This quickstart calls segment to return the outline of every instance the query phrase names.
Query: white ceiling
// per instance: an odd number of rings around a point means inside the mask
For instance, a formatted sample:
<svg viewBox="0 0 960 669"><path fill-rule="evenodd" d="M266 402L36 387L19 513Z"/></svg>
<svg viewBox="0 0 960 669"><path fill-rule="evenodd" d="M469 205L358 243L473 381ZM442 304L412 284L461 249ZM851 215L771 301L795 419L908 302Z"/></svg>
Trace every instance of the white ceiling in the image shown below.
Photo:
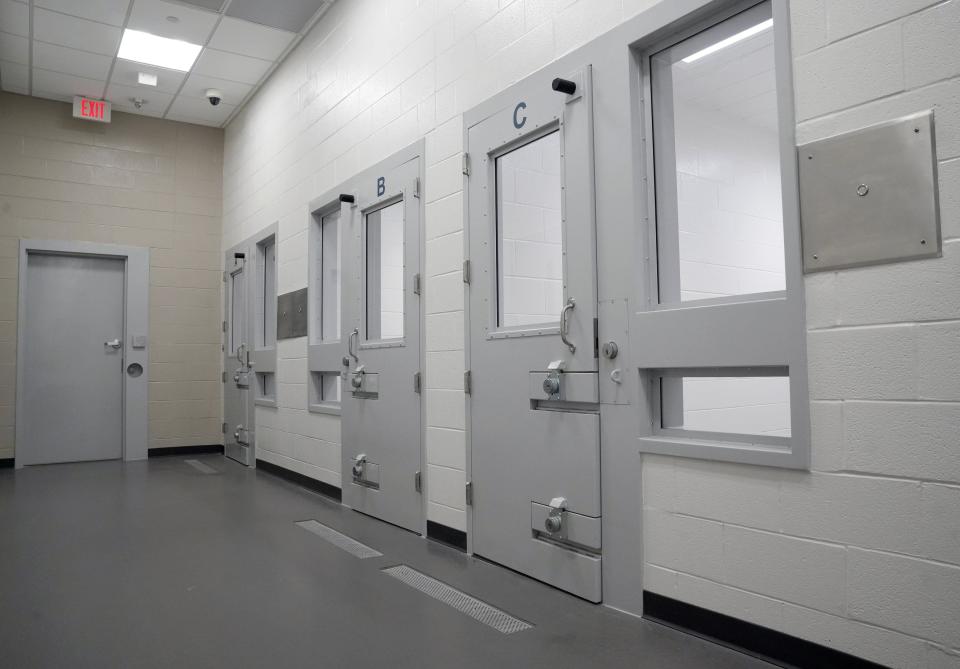
<svg viewBox="0 0 960 669"><path fill-rule="evenodd" d="M260 4L246 0L0 0L0 88L5 91L70 102L75 94L111 101L115 110L223 128L316 20L327 10L334 0L268 0ZM116 58L123 29L128 28L203 45L203 50L189 73L179 72ZM204 97L207 88L218 88L223 94L222 102L214 108ZM139 72L157 75L157 87L138 84ZM142 99L142 108L136 108L133 99Z"/></svg>

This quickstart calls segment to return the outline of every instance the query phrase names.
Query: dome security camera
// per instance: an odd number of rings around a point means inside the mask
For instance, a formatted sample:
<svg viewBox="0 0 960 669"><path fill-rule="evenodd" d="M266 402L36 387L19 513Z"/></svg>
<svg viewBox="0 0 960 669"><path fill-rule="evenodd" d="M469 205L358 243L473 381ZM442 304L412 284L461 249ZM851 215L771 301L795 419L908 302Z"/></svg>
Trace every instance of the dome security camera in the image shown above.
<svg viewBox="0 0 960 669"><path fill-rule="evenodd" d="M212 106L216 106L219 105L223 97L221 92L217 89L206 89L205 95Z"/></svg>

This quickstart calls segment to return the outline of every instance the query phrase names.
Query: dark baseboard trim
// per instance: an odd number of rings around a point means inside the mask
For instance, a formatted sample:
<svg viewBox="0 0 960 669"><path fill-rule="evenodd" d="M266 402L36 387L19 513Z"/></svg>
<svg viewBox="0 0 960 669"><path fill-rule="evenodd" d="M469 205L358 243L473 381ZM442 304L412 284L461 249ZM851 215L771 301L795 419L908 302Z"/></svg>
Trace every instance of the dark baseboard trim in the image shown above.
<svg viewBox="0 0 960 669"><path fill-rule="evenodd" d="M15 468L15 458L5 458L0 460L0 469L5 468Z"/></svg>
<svg viewBox="0 0 960 669"><path fill-rule="evenodd" d="M257 469L286 480L295 484L333 499L338 502L342 502L342 494L341 489L332 485L315 479L263 460L257 458L256 463Z"/></svg>
<svg viewBox="0 0 960 669"><path fill-rule="evenodd" d="M148 448L148 457L156 457L182 455L207 454L223 454L225 448L221 445L193 445L189 446L165 447Z"/></svg>
<svg viewBox="0 0 960 669"><path fill-rule="evenodd" d="M444 525L427 520L427 537L455 548L466 553L467 541L467 537L464 531L454 529Z"/></svg>
<svg viewBox="0 0 960 669"><path fill-rule="evenodd" d="M690 633L780 666L801 669L831 667L850 669L885 669L882 665L824 646L764 627L648 591L643 592L644 618Z"/></svg>

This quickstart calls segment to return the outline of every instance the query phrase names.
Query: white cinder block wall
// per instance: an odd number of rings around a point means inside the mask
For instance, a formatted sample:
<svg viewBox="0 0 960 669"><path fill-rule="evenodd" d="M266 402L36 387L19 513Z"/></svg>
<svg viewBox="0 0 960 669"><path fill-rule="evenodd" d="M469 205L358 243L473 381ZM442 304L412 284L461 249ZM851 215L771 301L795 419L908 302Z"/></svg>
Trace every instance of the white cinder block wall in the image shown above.
<svg viewBox="0 0 960 669"><path fill-rule="evenodd" d="M894 666L960 667L960 236L960 0L936 3L926 0L792 0L798 142L806 141L930 107L936 108L945 258L810 276L806 281L813 432L813 471L805 473L650 456L643 461L644 578L645 588ZM463 227L460 164L463 111L646 7L649 0L340 0L294 52L226 132L224 179L224 247L279 220L279 291L284 293L307 285L306 202L417 138L426 136L426 434L429 519L464 530L463 298L460 271ZM279 409L258 409L258 427L269 426L287 465L339 486L339 426L334 418L306 412L306 341L300 338L279 344Z"/></svg>

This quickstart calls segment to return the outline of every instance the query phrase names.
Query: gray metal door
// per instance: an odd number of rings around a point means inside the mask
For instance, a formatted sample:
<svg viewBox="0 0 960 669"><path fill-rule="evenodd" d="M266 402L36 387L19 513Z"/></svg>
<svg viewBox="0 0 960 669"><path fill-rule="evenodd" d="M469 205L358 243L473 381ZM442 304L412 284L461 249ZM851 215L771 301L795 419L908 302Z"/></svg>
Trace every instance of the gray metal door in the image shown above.
<svg viewBox="0 0 960 669"><path fill-rule="evenodd" d="M473 552L592 601L601 601L600 536L600 432L596 332L597 301L590 68L571 73L556 73L564 80L554 83L560 90L526 90L506 107L470 125L467 130L469 297L469 409Z"/></svg>
<svg viewBox="0 0 960 669"><path fill-rule="evenodd" d="M252 366L253 355L251 349L253 330L250 306L253 278L248 266L252 267L251 249L246 245L240 245L228 250L225 259L225 293L224 358L224 431L225 455L249 467L255 465L253 420L254 416L252 385L255 381Z"/></svg>
<svg viewBox="0 0 960 669"><path fill-rule="evenodd" d="M342 399L343 431L343 501L350 507L415 532L423 532L423 505L420 483L421 459L421 352L419 284L421 201L419 194L420 157L377 171L371 171L357 181L356 205L345 211L344 246L342 338L347 341L349 360Z"/></svg>
<svg viewBox="0 0 960 669"><path fill-rule="evenodd" d="M27 260L23 349L23 421L17 427L18 454L24 465L121 458L123 453L123 367L125 259L28 253Z"/></svg>

